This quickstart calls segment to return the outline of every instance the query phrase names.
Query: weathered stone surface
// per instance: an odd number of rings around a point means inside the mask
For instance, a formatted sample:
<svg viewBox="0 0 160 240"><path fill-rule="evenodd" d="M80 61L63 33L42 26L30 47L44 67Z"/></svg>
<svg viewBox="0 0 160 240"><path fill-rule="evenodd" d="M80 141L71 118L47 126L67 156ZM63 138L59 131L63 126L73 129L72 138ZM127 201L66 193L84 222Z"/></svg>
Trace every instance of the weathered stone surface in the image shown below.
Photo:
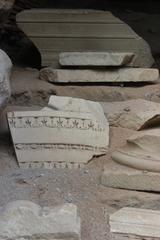
<svg viewBox="0 0 160 240"><path fill-rule="evenodd" d="M65 53L60 53L59 58L59 62L61 66L124 66L128 65L132 60L134 56L134 54L133 53L121 52L123 53L113 52L63 52Z"/></svg>
<svg viewBox="0 0 160 240"><path fill-rule="evenodd" d="M142 236L150 238L155 238L159 239L160 237L160 211L156 211L152 210L135 208L122 208L122 209L115 213L110 216L110 228L111 232L116 233L126 234L134 237L130 239L134 239L135 236L139 236L138 237Z"/></svg>
<svg viewBox="0 0 160 240"><path fill-rule="evenodd" d="M58 66L58 57L60 52L77 51L98 51L105 52L109 51L120 52L133 52L136 56L131 60L130 66L139 67L151 67L154 62L149 45L126 24L116 17L110 12L105 11L83 10L73 10L41 9L33 9L31 10L24 11L17 15L17 21L18 25L35 44L42 56L42 66L54 66L54 68Z"/></svg>
<svg viewBox="0 0 160 240"><path fill-rule="evenodd" d="M153 172L160 172L160 128L157 128L153 129L142 131L127 139L127 142L125 146L119 149L112 154L112 158L117 162L124 165L138 169L145 170Z"/></svg>
<svg viewBox="0 0 160 240"><path fill-rule="evenodd" d="M33 240L38 239L58 240L56 239L65 240L63 239L70 240L68 239L75 240L81 240L80 218L78 214L78 211L76 206L72 204L67 204L60 206L52 208L52 207L42 207L29 201L16 201L11 203L10 203L1 209L0 216L0 239L3 240L10 239L14 240L21 239L29 239Z"/></svg>
<svg viewBox="0 0 160 240"><path fill-rule="evenodd" d="M135 190L139 191L160 192L160 173L150 172L141 170L137 170L126 166L123 166L119 164L112 161L108 161L105 165L104 170L101 177L101 182L104 186L109 187L120 189Z"/></svg>
<svg viewBox="0 0 160 240"><path fill-rule="evenodd" d="M110 126L127 128L135 130L141 130L150 126L154 126L154 123L156 126L159 122L160 125L160 104L158 103L153 102L141 99L138 99L134 100L130 100L118 102L101 102L101 104L109 122Z"/></svg>
<svg viewBox="0 0 160 240"><path fill-rule="evenodd" d="M158 69L133 68L126 68L107 70L72 70L58 69L54 69L50 67L46 68L45 68L40 71L40 79L55 83L65 83L94 82L125 82L153 82L157 81L159 77L159 73Z"/></svg>
<svg viewBox="0 0 160 240"><path fill-rule="evenodd" d="M2 50L0 50L0 112L5 107L9 99L11 94L10 85L10 77L12 66L11 60L10 59L6 53Z"/></svg>
<svg viewBox="0 0 160 240"><path fill-rule="evenodd" d="M8 120L16 154L20 167L27 168L39 168L43 167L47 168L51 168L55 167L60 168L78 168L84 165L95 156L104 155L107 150L109 142L109 125L102 108L99 103L74 98L53 96L51 97L47 108L42 109L41 111L23 112L13 112L8 114Z"/></svg>

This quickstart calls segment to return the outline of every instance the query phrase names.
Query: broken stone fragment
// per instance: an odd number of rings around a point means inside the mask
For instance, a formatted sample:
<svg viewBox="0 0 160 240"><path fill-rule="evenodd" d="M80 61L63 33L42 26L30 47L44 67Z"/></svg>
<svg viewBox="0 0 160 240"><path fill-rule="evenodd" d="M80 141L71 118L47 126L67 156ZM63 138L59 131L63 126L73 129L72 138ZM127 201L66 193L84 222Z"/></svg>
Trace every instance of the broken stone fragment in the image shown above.
<svg viewBox="0 0 160 240"><path fill-rule="evenodd" d="M120 189L134 190L139 191L156 192L160 192L160 183L159 185L160 179L160 173L156 172L150 172L142 170L139 170L129 167L119 164L113 161L107 161L103 170L101 178L101 184L107 187L110 187Z"/></svg>
<svg viewBox="0 0 160 240"><path fill-rule="evenodd" d="M109 122L110 126L127 128L135 130L141 130L150 126L154 126L155 125L160 124L160 104L158 103L153 102L141 99L138 99L134 100L130 100L118 102L101 102L104 112Z"/></svg>
<svg viewBox="0 0 160 240"><path fill-rule="evenodd" d="M22 11L16 16L18 25L36 46L41 54L42 62L42 66L53 66L55 69L58 65L59 56L59 52L80 51L86 52L90 51L103 52L109 51L120 52L133 52L135 56L132 60L129 65L133 67L151 67L154 62L151 52L151 50L147 42L134 32L132 28L108 11L103 11L72 9L32 9L30 10Z"/></svg>
<svg viewBox="0 0 160 240"><path fill-rule="evenodd" d="M100 104L95 102L69 97L63 97L51 96L48 107L38 111L14 112L8 113L8 120L10 129L19 166L23 168L54 168L52 167L61 168L78 168L89 162L93 157L106 154L109 143L109 125L102 108Z"/></svg>
<svg viewBox="0 0 160 240"><path fill-rule="evenodd" d="M117 52L63 52L65 53L60 53L59 58L59 62L61 66L101 66L125 66L132 62L134 55L133 53Z"/></svg>
<svg viewBox="0 0 160 240"><path fill-rule="evenodd" d="M94 82L92 83L101 82L103 83L110 82L154 82L158 80L159 78L159 73L158 69L136 68L127 68L100 70L87 70L81 69L83 70L67 69L56 69L49 67L45 68L40 71L40 79L43 80L55 83L79 83L84 82L82 83Z"/></svg>
<svg viewBox="0 0 160 240"><path fill-rule="evenodd" d="M110 231L116 235L118 234L120 238L120 234L124 234L124 239L131 239L135 240L138 239L145 240L149 240L160 239L160 211L146 209L132 208L123 208L111 215L110 216L109 222L110 226Z"/></svg>
<svg viewBox="0 0 160 240"><path fill-rule="evenodd" d="M119 149L112 154L112 156L113 160L123 165L124 165L137 169L144 170L152 172L160 172L160 128L157 128L153 129L142 131L138 133L127 139L127 142L125 146Z"/></svg>
<svg viewBox="0 0 160 240"><path fill-rule="evenodd" d="M3 109L7 104L11 94L10 83L10 76L12 67L12 63L9 57L8 56L4 51L0 49L0 111L4 110Z"/></svg>
<svg viewBox="0 0 160 240"><path fill-rule="evenodd" d="M1 209L0 214L0 239L3 240L10 239L14 240L21 239L28 239L33 240L37 239L60 240L81 240L81 227L79 214L76 206L72 204L65 204L61 206L55 207L43 207L43 208L36 204L32 202L28 201L16 201L11 203L10 203Z"/></svg>

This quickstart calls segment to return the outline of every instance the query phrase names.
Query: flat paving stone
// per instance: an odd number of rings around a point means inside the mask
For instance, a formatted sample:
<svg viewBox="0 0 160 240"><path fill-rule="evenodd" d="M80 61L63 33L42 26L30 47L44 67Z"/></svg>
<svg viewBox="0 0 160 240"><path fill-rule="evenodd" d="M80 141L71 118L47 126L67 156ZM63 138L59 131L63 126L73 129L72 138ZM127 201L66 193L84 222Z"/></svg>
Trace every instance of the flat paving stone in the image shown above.
<svg viewBox="0 0 160 240"><path fill-rule="evenodd" d="M105 66L121 66L128 65L132 60L134 56L134 53L120 52L122 53L114 52L64 52L59 54L59 62L61 66Z"/></svg>

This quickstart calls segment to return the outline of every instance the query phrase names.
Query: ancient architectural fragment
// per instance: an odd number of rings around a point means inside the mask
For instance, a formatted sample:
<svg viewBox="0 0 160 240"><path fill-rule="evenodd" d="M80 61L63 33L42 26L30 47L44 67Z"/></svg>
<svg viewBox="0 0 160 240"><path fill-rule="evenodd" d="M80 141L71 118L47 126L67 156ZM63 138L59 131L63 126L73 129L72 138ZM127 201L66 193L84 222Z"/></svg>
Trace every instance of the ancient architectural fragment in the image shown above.
<svg viewBox="0 0 160 240"><path fill-rule="evenodd" d="M104 115L102 107L99 103L74 98L53 96L51 97L47 108L45 108L40 111L12 112L8 113L8 120L16 154L20 167L27 168L41 168L39 167L51 168L55 167L60 168L77 168L82 166L85 164L95 156L102 155L106 153L109 142L109 125L107 120Z"/></svg>
<svg viewBox="0 0 160 240"><path fill-rule="evenodd" d="M10 203L1 209L0 216L0 239L3 240L9 239L16 240L20 239L21 240L25 239L30 240L41 240L45 239L50 240L80 240L81 236L80 219L76 205L71 204L67 204L53 208L49 207L42 207L29 201L16 201L11 203Z"/></svg>
<svg viewBox="0 0 160 240"><path fill-rule="evenodd" d="M96 66L94 67L103 66L125 66L130 64L134 56L134 54L133 53L115 52L63 52L65 53L60 53L59 58L59 62L61 66Z"/></svg>
<svg viewBox="0 0 160 240"><path fill-rule="evenodd" d="M145 170L139 170L129 167L119 164L113 161L107 161L105 165L105 166L103 173L102 171L101 182L104 186L109 187L121 189L133 190L142 191L156 192L160 192L160 173L144 171Z"/></svg>
<svg viewBox="0 0 160 240"><path fill-rule="evenodd" d="M49 67L41 70L40 75L40 79L55 83L79 83L83 82L84 83L91 82L95 83L100 82L104 83L107 82L153 82L157 81L159 77L159 73L158 69L136 68L125 68L105 70L84 70L56 69Z"/></svg>
<svg viewBox="0 0 160 240"><path fill-rule="evenodd" d="M10 85L10 77L12 66L11 60L10 59L6 53L2 50L0 50L0 110L1 112L6 105L8 101L11 94Z"/></svg>
<svg viewBox="0 0 160 240"><path fill-rule="evenodd" d="M101 104L109 122L110 126L117 127L122 127L131 129L136 130L141 130L150 126L154 126L155 125L160 124L160 104L158 103L153 102L141 99L138 99L134 100L130 100L118 102L101 102Z"/></svg>
<svg viewBox="0 0 160 240"><path fill-rule="evenodd" d="M147 240L160 239L160 211L150 210L146 209L130 208L122 208L122 209L115 213L110 216L110 230L112 233L119 234L124 234L125 238L123 239L128 239L127 236L134 240L137 239L143 239Z"/></svg>
<svg viewBox="0 0 160 240"><path fill-rule="evenodd" d="M117 52L129 52L134 53L135 56L129 64L130 66L139 67L150 67L154 62L149 45L139 36L125 23L115 16L110 12L104 11L82 10L73 10L41 9L33 9L20 12L17 16L17 21L18 25L34 43L40 51L42 58L42 66L49 66L58 67L59 54L60 52L77 51L81 51L85 52L87 51L106 52L110 51Z"/></svg>
<svg viewBox="0 0 160 240"><path fill-rule="evenodd" d="M160 172L160 129L158 128L154 128L156 129L153 129L142 131L127 139L127 142L125 146L119 149L112 154L112 158L117 162L123 165L138 169L145 170L152 172Z"/></svg>

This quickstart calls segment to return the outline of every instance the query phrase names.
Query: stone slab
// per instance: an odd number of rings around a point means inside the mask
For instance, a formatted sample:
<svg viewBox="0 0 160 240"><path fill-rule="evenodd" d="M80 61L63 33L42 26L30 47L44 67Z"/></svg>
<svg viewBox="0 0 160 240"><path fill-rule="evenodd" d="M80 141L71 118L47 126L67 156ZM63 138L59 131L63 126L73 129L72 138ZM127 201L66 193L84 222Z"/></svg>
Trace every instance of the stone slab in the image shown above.
<svg viewBox="0 0 160 240"><path fill-rule="evenodd" d="M156 192L160 192L160 173L150 172L146 171L138 170L125 166L119 164L112 161L108 161L105 165L101 178L101 182L104 186L109 187L120 189L134 190L141 191Z"/></svg>
<svg viewBox="0 0 160 240"><path fill-rule="evenodd" d="M158 69L135 68L127 68L112 70L74 70L58 69L54 69L50 67L46 68L45 68L40 71L40 79L55 83L87 83L91 82L95 83L124 82L153 82L157 81L159 77L159 73Z"/></svg>
<svg viewBox="0 0 160 240"><path fill-rule="evenodd" d="M156 126L160 123L160 104L151 101L147 101L143 99L134 99L136 100L131 100L116 102L101 102L101 104L109 122L110 126L127 128L135 130L140 130L151 127Z"/></svg>
<svg viewBox="0 0 160 240"><path fill-rule="evenodd" d="M128 65L132 60L134 56L134 54L133 53L129 53L107 52L63 52L65 53L60 53L59 58L59 62L61 66L96 66L94 67L101 66L124 66Z"/></svg>
<svg viewBox="0 0 160 240"><path fill-rule="evenodd" d="M1 207L0 218L0 240L10 239L14 240L21 239L28 239L33 240L37 239L44 240L42 239L55 240L81 240L81 226L80 219L77 207L72 204L65 204L61 206L55 207L41 207L33 202L27 201L16 201L10 203L3 207Z"/></svg>
<svg viewBox="0 0 160 240"><path fill-rule="evenodd" d="M14 112L8 113L8 119L9 125L19 166L23 168L43 168L52 169L53 167L60 168L80 168L89 162L94 156L98 156L106 154L109 143L109 125L107 120L104 115L103 110L99 103L75 98L51 96L48 107L38 111Z"/></svg>
<svg viewBox="0 0 160 240"><path fill-rule="evenodd" d="M20 12L17 16L17 24L34 43L41 53L42 61L42 66L54 66L54 68L58 66L58 56L60 52L77 51L102 51L133 52L135 56L129 65L136 67L151 67L154 62L149 45L139 36L134 32L132 28L118 18L114 16L111 12L103 11L74 10L72 9L66 10L46 9L33 9Z"/></svg>
<svg viewBox="0 0 160 240"><path fill-rule="evenodd" d="M152 238L160 238L160 211L151 210L147 209L131 208L122 208L117 212L111 215L110 216L110 221L109 219L110 226L110 230L112 233L116 233L129 234L135 236L142 236Z"/></svg>

